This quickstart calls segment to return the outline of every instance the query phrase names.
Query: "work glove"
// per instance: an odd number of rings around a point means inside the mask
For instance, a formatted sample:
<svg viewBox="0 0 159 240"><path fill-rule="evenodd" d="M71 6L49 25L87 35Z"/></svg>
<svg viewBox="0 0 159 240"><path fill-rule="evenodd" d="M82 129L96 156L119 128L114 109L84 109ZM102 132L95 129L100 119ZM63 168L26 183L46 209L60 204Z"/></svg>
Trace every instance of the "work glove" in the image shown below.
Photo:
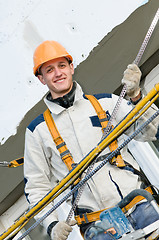
<svg viewBox="0 0 159 240"><path fill-rule="evenodd" d="M72 226L73 226L77 223L76 220L73 220L69 222L71 223L67 224L65 221L61 221L56 224L53 228L51 234L51 239L54 240L65 240L67 239L69 235L72 230Z"/></svg>
<svg viewBox="0 0 159 240"><path fill-rule="evenodd" d="M127 94L130 98L134 98L139 95L140 91L140 87L139 87L141 76L141 72L137 65L135 64L132 64L128 65L126 70L124 71L124 75L122 81L123 86L125 83L127 90Z"/></svg>

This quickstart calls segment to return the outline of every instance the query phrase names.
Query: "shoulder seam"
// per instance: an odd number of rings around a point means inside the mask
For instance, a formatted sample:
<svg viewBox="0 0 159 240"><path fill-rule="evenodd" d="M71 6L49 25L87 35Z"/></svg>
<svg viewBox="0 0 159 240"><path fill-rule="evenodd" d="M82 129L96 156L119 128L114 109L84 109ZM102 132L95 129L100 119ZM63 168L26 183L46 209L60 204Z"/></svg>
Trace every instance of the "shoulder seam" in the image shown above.
<svg viewBox="0 0 159 240"><path fill-rule="evenodd" d="M112 94L108 93L101 93L97 94L93 94L94 97L98 100L104 98L112 98ZM83 96L86 100L87 98L85 94Z"/></svg>

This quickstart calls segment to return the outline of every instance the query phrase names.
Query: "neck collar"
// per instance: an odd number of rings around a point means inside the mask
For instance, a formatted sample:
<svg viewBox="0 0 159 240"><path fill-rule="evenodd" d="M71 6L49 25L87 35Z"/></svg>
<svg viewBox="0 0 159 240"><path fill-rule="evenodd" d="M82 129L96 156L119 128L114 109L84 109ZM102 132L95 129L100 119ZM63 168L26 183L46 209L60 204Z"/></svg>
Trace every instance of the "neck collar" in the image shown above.
<svg viewBox="0 0 159 240"><path fill-rule="evenodd" d="M76 86L76 82L73 82L73 84L72 88L69 93L68 93L62 97L61 97L54 99L53 99L51 94L50 91L46 97L47 99L48 100L57 104L65 108L68 108L73 105L75 94Z"/></svg>

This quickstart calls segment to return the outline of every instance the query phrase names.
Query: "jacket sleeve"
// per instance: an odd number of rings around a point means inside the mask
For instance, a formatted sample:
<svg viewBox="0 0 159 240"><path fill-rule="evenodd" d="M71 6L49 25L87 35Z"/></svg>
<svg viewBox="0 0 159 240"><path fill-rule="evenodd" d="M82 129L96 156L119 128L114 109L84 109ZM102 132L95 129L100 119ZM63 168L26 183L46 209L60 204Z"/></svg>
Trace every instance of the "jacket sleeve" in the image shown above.
<svg viewBox="0 0 159 240"><path fill-rule="evenodd" d="M135 137L135 140L142 141L154 141L158 139L159 139L159 116L158 116L148 125ZM144 114L126 131L125 134L130 135L137 129L147 120L158 110L157 106L154 104L152 104L150 108L148 108ZM129 113L135 106L133 105L129 102L124 99L123 98L119 111L117 115L117 122L121 121L123 119L123 115L125 117L127 113ZM114 99L116 99L115 102L116 102L118 98L117 96L113 96Z"/></svg>
<svg viewBox="0 0 159 240"><path fill-rule="evenodd" d="M42 144L42 141L39 136L37 131L32 132L28 129L26 130L25 141L24 163L24 167L25 189L25 194L28 201L30 205L30 207L32 207L49 192L52 188L52 187L56 185L56 181L52 181L53 176L51 176L51 173L49 164L50 164L48 160L44 151L44 148ZM56 221L58 221L58 219L56 211L55 211L47 217L43 222L42 225L47 229L51 222ZM35 216L36 220L43 216L53 205L53 202L48 205L39 213Z"/></svg>

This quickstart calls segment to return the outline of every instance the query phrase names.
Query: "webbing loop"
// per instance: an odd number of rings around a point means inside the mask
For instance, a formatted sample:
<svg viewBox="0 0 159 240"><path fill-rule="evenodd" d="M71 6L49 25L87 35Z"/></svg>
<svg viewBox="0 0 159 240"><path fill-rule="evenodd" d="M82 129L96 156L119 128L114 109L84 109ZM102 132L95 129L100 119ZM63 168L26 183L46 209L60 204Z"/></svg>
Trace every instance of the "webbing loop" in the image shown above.
<svg viewBox="0 0 159 240"><path fill-rule="evenodd" d="M57 149L58 149L67 144L64 142L62 143L61 143L55 147L57 147Z"/></svg>

